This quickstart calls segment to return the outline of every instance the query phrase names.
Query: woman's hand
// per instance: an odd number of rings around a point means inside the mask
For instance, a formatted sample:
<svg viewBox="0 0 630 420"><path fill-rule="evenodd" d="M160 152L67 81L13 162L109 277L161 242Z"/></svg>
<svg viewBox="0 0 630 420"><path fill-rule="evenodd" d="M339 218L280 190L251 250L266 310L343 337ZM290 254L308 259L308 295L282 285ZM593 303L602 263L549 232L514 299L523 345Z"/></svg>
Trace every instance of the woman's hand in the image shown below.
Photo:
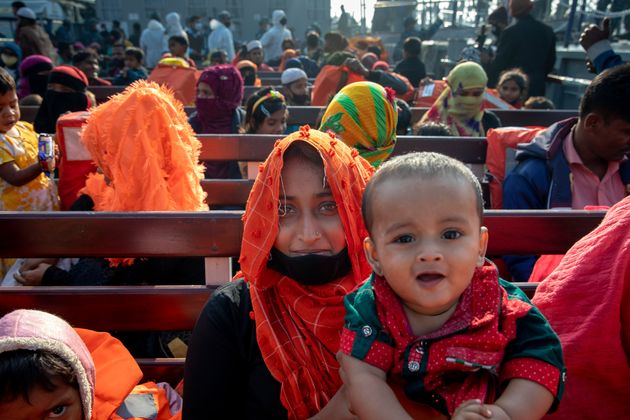
<svg viewBox="0 0 630 420"><path fill-rule="evenodd" d="M336 419L344 420L359 419L350 410L350 405L346 390L346 386L342 384L342 386L324 408L316 415L311 418L311 420Z"/></svg>

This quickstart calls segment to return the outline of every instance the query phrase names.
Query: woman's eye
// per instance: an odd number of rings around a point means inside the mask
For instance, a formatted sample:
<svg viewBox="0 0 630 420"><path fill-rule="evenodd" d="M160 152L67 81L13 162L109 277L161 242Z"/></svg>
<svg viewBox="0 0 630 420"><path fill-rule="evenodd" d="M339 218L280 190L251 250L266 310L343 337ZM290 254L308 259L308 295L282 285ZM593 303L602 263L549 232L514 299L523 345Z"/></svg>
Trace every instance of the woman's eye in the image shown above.
<svg viewBox="0 0 630 420"><path fill-rule="evenodd" d="M397 237L396 236L395 242L398 243L409 243L413 242L414 239L412 235L401 235Z"/></svg>
<svg viewBox="0 0 630 420"><path fill-rule="evenodd" d="M320 211L325 214L336 214L337 212L337 204L334 202L325 202L320 205Z"/></svg>
<svg viewBox="0 0 630 420"><path fill-rule="evenodd" d="M287 217L291 215L295 214L296 210L293 206L281 203L278 211L279 217Z"/></svg>
<svg viewBox="0 0 630 420"><path fill-rule="evenodd" d="M60 417L65 414L66 410L67 410L67 406L63 405L59 405L51 410L49 416L49 418L56 418Z"/></svg>
<svg viewBox="0 0 630 420"><path fill-rule="evenodd" d="M461 237L461 233L455 230L449 230L445 232L444 232L442 236L445 239L451 240L460 238Z"/></svg>

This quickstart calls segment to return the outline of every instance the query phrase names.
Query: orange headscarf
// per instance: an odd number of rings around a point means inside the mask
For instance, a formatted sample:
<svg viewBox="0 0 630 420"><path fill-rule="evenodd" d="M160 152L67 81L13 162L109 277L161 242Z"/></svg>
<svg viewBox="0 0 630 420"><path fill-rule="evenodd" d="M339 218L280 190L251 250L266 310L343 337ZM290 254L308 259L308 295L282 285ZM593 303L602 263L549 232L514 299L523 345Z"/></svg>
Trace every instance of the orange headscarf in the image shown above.
<svg viewBox="0 0 630 420"><path fill-rule="evenodd" d="M278 142L260 170L248 200L244 218L244 228L240 261L242 271L236 277L244 277L249 283L256 325L257 340L265 362L271 373L281 384L281 401L288 411L290 418L307 418L319 412L334 395L342 384L338 371L339 366L335 358L339 345L340 334L345 313L343 302L344 296L369 275L370 268L364 256L362 245L367 234L360 212L362 192L374 169L357 152L329 135L305 126ZM322 157L326 178L330 186L343 226L352 268L350 273L327 284L318 286L303 285L267 267L269 254L278 234L278 210L280 183L284 152L294 141L304 141L316 149Z"/></svg>
<svg viewBox="0 0 630 420"><path fill-rule="evenodd" d="M81 192L91 197L96 211L199 211L209 209L204 202L206 195L200 184L203 174L203 168L198 162L201 145L187 121L187 116L180 102L176 100L170 90L153 82L137 81L124 91L92 110L80 138L103 173L89 175ZM114 265L122 261L112 259ZM132 263L130 258L123 263ZM105 177L111 182L108 186Z"/></svg>
<svg viewBox="0 0 630 420"><path fill-rule="evenodd" d="M279 67L279 71L282 72L286 69L286 62L290 59L295 58L299 56L299 54L296 50L292 49L287 49L285 50L284 50L281 57L281 61Z"/></svg>

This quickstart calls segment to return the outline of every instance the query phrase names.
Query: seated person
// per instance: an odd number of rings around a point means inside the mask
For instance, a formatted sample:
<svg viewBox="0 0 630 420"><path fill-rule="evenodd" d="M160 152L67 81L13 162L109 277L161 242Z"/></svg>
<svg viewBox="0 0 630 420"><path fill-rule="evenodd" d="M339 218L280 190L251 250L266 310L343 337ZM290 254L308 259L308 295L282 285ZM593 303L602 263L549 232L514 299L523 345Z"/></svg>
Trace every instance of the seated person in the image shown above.
<svg viewBox="0 0 630 420"><path fill-rule="evenodd" d="M376 168L389 157L394 148L396 140L396 130L398 118L394 94L392 90L371 82L356 82L346 86L337 93L326 109L320 126L320 130L334 133L338 138L349 146L355 148L363 158Z"/></svg>
<svg viewBox="0 0 630 420"><path fill-rule="evenodd" d="M449 137L454 135L450 131L449 127L444 124L436 122L426 122L416 126L416 135L421 136L442 136Z"/></svg>
<svg viewBox="0 0 630 420"><path fill-rule="evenodd" d="M369 237L363 242L366 256L373 270L372 276L359 288L346 297L346 317L341 339L339 358L352 409L361 418L387 419L409 418L386 381L404 388L406 399L425 404L455 419L490 418L539 419L557 404L562 394L565 373L560 341L542 315L529 301L520 289L499 278L496 267L485 259L489 231L482 225L483 212L481 187L476 177L465 165L451 158L435 153L414 153L394 158L382 165L369 182L363 196L362 211Z"/></svg>
<svg viewBox="0 0 630 420"><path fill-rule="evenodd" d="M241 74L243 80L244 86L250 86L261 87L263 82L257 77L257 65L249 60L241 60L236 63L235 67Z"/></svg>
<svg viewBox="0 0 630 420"><path fill-rule="evenodd" d="M630 191L630 135L630 119L626 99L630 93L630 64L624 64L600 73L587 88L580 103L579 117L558 122L542 132L529 143L518 145L516 154L517 166L506 177L503 187L503 209L546 209L557 208L582 209L586 206L610 206L626 197ZM532 256L509 256L504 258L514 279L520 281L527 281L532 271L536 258Z"/></svg>
<svg viewBox="0 0 630 420"><path fill-rule="evenodd" d="M225 64L228 62L227 52L224 50L214 50L210 52L209 56L210 66Z"/></svg>
<svg viewBox="0 0 630 420"><path fill-rule="evenodd" d="M396 65L394 72L402 75L406 77L412 85L413 87L418 88L420 81L426 77L426 72L424 63L420 60L421 46L422 44L420 39L416 37L408 37L403 44L403 60Z"/></svg>
<svg viewBox="0 0 630 420"><path fill-rule="evenodd" d="M82 190L70 210L119 212L124 211L200 211L208 208L204 201L206 196L200 184L204 168L197 162L201 146L188 122L184 110L176 105L176 98L165 88L153 82L139 81L122 93L92 110L88 122L83 126L82 141L101 173L89 175ZM53 265L55 261L28 258L16 276L17 281L26 285L114 285L137 284L204 284L204 263L202 257L181 258L113 259L83 258L67 272ZM147 125L137 125L134 121L145 121Z"/></svg>
<svg viewBox="0 0 630 420"><path fill-rule="evenodd" d="M49 57L40 55L32 55L24 58L19 67L19 72L20 74L18 88L18 96L20 99L29 95L35 94L43 97L47 89L48 79L49 72L54 68L52 61Z"/></svg>
<svg viewBox="0 0 630 420"><path fill-rule="evenodd" d="M310 99L307 74L301 68L290 68L283 71L281 77L282 88L279 91L284 95L289 106L306 106L310 105Z"/></svg>
<svg viewBox="0 0 630 420"><path fill-rule="evenodd" d="M566 365L570 376L557 414L558 418L571 419L587 418L620 419L627 418L630 376L630 247L630 196L610 208L600 226L579 241L569 250L553 273L541 282L536 291L533 301L547 319L560 338L566 357ZM601 357L590 357L603 349L606 353Z"/></svg>
<svg viewBox="0 0 630 420"><path fill-rule="evenodd" d="M398 135L409 135L411 132L411 124L412 114L411 109L408 103L403 100L399 98L395 100L398 115L396 133Z"/></svg>
<svg viewBox="0 0 630 420"><path fill-rule="evenodd" d="M119 86L127 86L138 80L145 80L148 76L147 70L143 65L144 57L144 53L142 49L135 47L130 47L125 50L124 57L124 67L120 72L118 76L113 80L113 84Z"/></svg>
<svg viewBox="0 0 630 420"><path fill-rule="evenodd" d="M259 40L254 40L247 43L246 48L246 53L245 58L251 61L257 65L259 71L272 72L275 70L264 62L264 53L263 49L262 44Z"/></svg>
<svg viewBox="0 0 630 420"><path fill-rule="evenodd" d="M185 60L191 68L196 68L196 64L193 60L189 58L188 53L188 40L185 36L181 35L173 35L168 39L168 43L169 53L164 56L167 57L167 56L181 58Z"/></svg>
<svg viewBox="0 0 630 420"><path fill-rule="evenodd" d="M93 419L115 419L148 418L164 420L181 419L181 397L166 383L150 382L139 384L143 375L138 365L127 349L115 338L106 333L74 328L57 316L41 311L20 309L7 314L0 319L0 411L4 419L45 419L60 418L70 420Z"/></svg>
<svg viewBox="0 0 630 420"><path fill-rule="evenodd" d="M100 68L99 64L98 55L94 50L88 48L78 52L72 57L72 64L83 72L88 79L88 86L109 86L113 84L109 81L98 77Z"/></svg>
<svg viewBox="0 0 630 420"><path fill-rule="evenodd" d="M419 125L429 121L444 123L448 126L453 135L458 136L483 137L488 129L502 126L499 120L491 111L484 110L482 106L484 93L487 82L487 75L481 66L473 62L463 62L454 67L447 76L447 85L435 102L420 120Z"/></svg>
<svg viewBox="0 0 630 420"><path fill-rule="evenodd" d="M520 109L523 105L523 101L527 98L527 94L529 81L528 77L521 69L516 68L502 72L499 77L499 81L497 84L497 91L501 99L517 109Z"/></svg>
<svg viewBox="0 0 630 420"><path fill-rule="evenodd" d="M527 99L523 105L523 109L537 109L541 110L548 109L555 109L555 106L552 101L545 97L541 96L534 96Z"/></svg>

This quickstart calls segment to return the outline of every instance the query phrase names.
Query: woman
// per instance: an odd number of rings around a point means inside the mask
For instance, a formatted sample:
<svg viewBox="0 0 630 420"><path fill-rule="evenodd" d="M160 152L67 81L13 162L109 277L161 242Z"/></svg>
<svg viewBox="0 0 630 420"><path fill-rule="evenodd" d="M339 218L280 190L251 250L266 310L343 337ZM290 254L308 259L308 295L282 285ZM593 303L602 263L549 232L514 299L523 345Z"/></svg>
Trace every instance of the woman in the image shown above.
<svg viewBox="0 0 630 420"><path fill-rule="evenodd" d="M346 144L358 150L362 157L369 161L375 168L388 158L395 146L398 114L393 90L371 82L356 82L346 86L334 96L323 115L320 130L333 132Z"/></svg>
<svg viewBox="0 0 630 420"><path fill-rule="evenodd" d="M206 305L196 324L187 355L185 377L184 418L308 418L320 412L339 419L349 415L335 358L344 315L343 296L365 279L370 272L361 247L367 234L360 215L361 194L372 171L368 163L342 143L321 132L303 127L278 143L261 168L247 203L240 260L242 270L232 282L218 290Z"/></svg>
<svg viewBox="0 0 630 420"><path fill-rule="evenodd" d="M482 106L487 80L487 75L481 66L473 62L465 62L459 64L452 69L447 78L447 86L432 106L424 115L418 124L418 126L430 121L446 124L455 136L483 137L489 128L497 128L501 126L500 120L491 111L484 111Z"/></svg>
<svg viewBox="0 0 630 420"><path fill-rule="evenodd" d="M48 76L53 67L52 60L48 57L40 55L33 55L25 58L21 63L19 67L20 76L18 88L18 96L20 99L33 94L43 97L46 91L48 82Z"/></svg>
<svg viewBox="0 0 630 420"><path fill-rule="evenodd" d="M286 122L288 117L287 104L284 95L272 88L263 88L248 98L246 108L245 122L243 132L249 134L283 134L287 127Z"/></svg>
<svg viewBox="0 0 630 420"><path fill-rule="evenodd" d="M197 134L229 134L238 133L241 120L240 114L238 109L243 97L243 80L239 71L233 65L216 65L204 70L197 83L197 95L195 100L196 112L190 117L189 122ZM241 178L240 172L236 161L215 161L206 163L206 178L220 179Z"/></svg>

